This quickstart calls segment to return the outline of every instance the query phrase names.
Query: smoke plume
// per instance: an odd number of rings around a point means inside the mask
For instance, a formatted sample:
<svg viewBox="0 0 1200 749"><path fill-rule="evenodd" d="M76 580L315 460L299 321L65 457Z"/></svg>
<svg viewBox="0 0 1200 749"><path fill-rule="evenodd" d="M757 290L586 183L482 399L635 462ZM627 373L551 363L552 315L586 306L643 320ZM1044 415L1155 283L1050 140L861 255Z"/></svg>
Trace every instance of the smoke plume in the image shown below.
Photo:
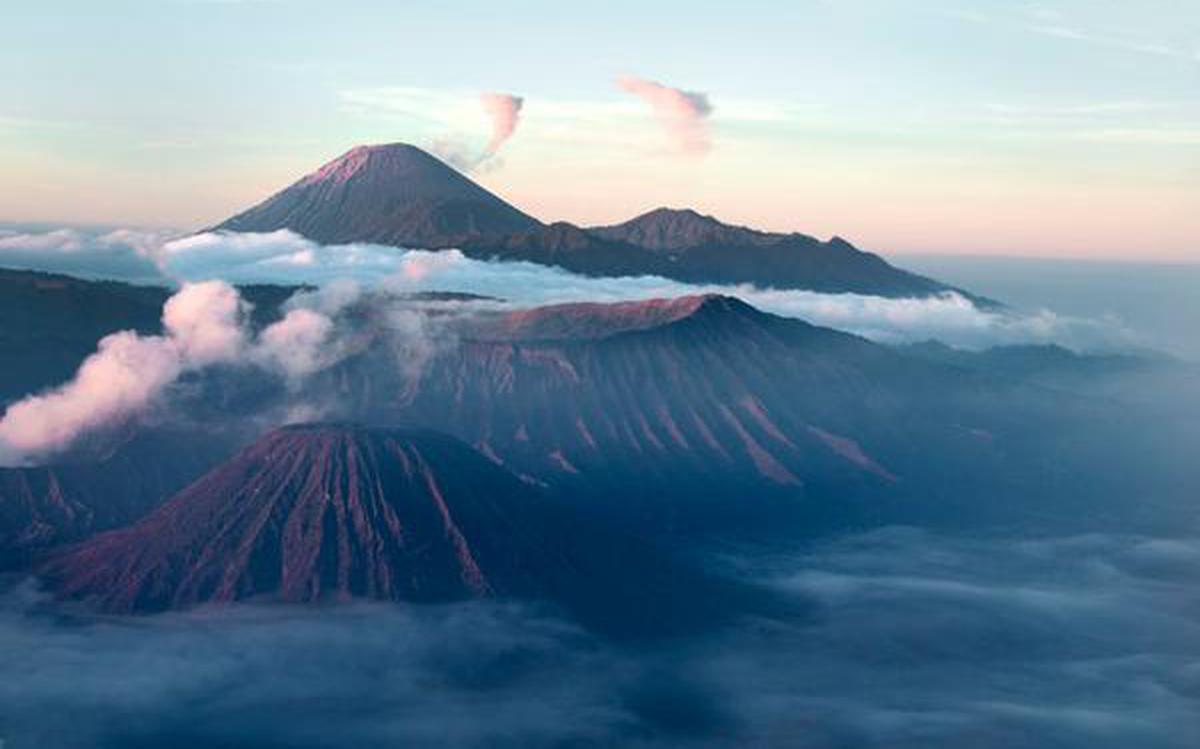
<svg viewBox="0 0 1200 749"><path fill-rule="evenodd" d="M713 109L706 94L670 87L657 82L633 76L623 76L617 80L617 85L623 90L640 98L648 105L681 152L691 155L703 155L711 149L711 140L707 121Z"/></svg>
<svg viewBox="0 0 1200 749"><path fill-rule="evenodd" d="M492 136L484 151L485 159L493 156L500 148L514 133L519 120L519 115L524 102L523 98L508 93L487 92L481 95L481 100L483 107L492 120Z"/></svg>
<svg viewBox="0 0 1200 749"><path fill-rule="evenodd" d="M429 144L429 148L447 163L464 172L487 171L499 165L497 154L501 148L512 136L517 128L524 99L513 94L494 92L485 92L480 95L481 106L491 119L492 131L490 139L481 151L476 151L474 147L455 137L441 137Z"/></svg>
<svg viewBox="0 0 1200 749"><path fill-rule="evenodd" d="M47 393L30 396L10 406L0 421L0 464L23 464L32 458L65 449L84 431L104 425L144 408L185 371L236 360L246 343L243 321L248 308L234 288L221 280L186 284L163 305L163 336L142 336L132 331L121 331L100 339L96 352L86 359L70 382Z"/></svg>

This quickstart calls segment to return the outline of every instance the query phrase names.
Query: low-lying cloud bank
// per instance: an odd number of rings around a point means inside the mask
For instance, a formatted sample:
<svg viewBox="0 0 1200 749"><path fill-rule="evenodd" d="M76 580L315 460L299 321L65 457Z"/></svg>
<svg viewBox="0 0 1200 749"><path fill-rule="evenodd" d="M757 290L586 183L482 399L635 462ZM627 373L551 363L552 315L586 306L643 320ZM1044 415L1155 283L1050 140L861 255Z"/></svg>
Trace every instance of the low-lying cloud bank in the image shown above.
<svg viewBox="0 0 1200 749"><path fill-rule="evenodd" d="M452 290L498 297L520 306L573 301L615 301L705 293L734 295L763 310L853 332L882 342L907 342L935 338L951 345L978 348L1001 344L1054 341L1084 349L1120 347L1131 343L1131 334L1112 321L1095 321L1059 316L1045 309L1032 313L981 309L964 296L952 293L923 299L896 299L856 294L829 294L806 291L761 289L748 285L694 285L653 276L612 278L593 278L533 263L486 261L469 258L456 251L429 252L368 245L322 246L286 231L261 234L204 234L167 243L163 250L164 265L171 273L188 278L219 277L238 282L324 283L344 277L405 291Z"/></svg>
<svg viewBox="0 0 1200 749"><path fill-rule="evenodd" d="M10 226L0 228L0 267L58 272L88 278L111 279L137 283L158 283L164 280L158 261L158 254L165 243L179 236L179 232L132 229L80 228L75 227L48 229L38 227Z"/></svg>
<svg viewBox="0 0 1200 749"><path fill-rule="evenodd" d="M788 746L804 749L937 746L1185 749L1200 729L1200 609L1194 582L1200 571L1200 539L1096 535L1037 539L946 537L910 529L887 529L780 556L740 558L735 568L816 605L817 616L804 622L748 623L709 636L635 649L607 644L544 612L493 603L424 608L367 604L315 610L245 606L132 620L64 619L25 584L0 598L0 731L10 748L285 746L293 749L404 745L466 747L632 746L653 747Z"/></svg>
<svg viewBox="0 0 1200 749"><path fill-rule="evenodd" d="M491 295L518 305L571 301L612 301L713 292L737 296L763 310L853 332L885 343L937 339L954 346L977 348L1003 344L1056 342L1084 350L1129 347L1135 337L1116 321L1066 317L1047 310L1028 312L983 309L957 293L919 299L895 299L855 294L827 294L804 291L761 289L746 285L693 285L656 277L592 278L526 262L488 262L469 258L456 251L431 252L365 244L323 246L285 230L260 234L211 233L171 239L159 234L121 231L89 236L77 230L0 235L0 264L138 281L201 280L217 278L233 283L323 284L348 278L369 285L383 284L404 291L449 290Z"/></svg>

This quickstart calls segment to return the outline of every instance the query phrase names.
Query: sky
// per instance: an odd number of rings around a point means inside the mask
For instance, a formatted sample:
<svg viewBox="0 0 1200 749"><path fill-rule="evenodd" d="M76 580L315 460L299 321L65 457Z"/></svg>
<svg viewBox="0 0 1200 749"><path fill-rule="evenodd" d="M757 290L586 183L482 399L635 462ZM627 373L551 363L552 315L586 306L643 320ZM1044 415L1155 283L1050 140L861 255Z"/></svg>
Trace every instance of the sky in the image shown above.
<svg viewBox="0 0 1200 749"><path fill-rule="evenodd" d="M438 3L290 0L185 0L78 2L4 0L0 52L0 221L99 224L199 229L253 204L358 143L407 141L446 153L480 151L494 134L480 94L501 91L523 99L513 135L471 175L522 209L544 220L611 224L660 205L693 207L731 222L845 238L876 252L1200 261L1200 2L1190 0L1014 2L1010 0L825 0L566 4L553 2Z"/></svg>

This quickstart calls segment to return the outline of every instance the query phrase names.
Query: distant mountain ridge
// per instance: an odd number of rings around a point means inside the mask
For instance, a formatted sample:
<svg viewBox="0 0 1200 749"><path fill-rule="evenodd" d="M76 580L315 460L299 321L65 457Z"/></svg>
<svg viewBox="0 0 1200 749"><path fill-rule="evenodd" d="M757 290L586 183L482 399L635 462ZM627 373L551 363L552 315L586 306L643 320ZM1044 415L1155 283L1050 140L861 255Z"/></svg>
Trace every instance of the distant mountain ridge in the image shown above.
<svg viewBox="0 0 1200 749"><path fill-rule="evenodd" d="M942 283L902 270L836 236L827 242L800 233L776 234L727 224L689 209L656 209L622 224L584 229L566 222L546 224L524 213L433 156L410 144L392 144L356 147L263 202L214 226L216 231L265 232L288 229L323 244L369 243L436 250L457 247L472 258L531 261L593 276L657 275L690 283L753 284L764 287L803 289L832 293L847 292L895 297L926 296L953 290Z"/></svg>
<svg viewBox="0 0 1200 749"><path fill-rule="evenodd" d="M625 242L651 250L670 254L711 243L722 243L734 246L749 246L770 244L779 236L745 227L724 224L712 216L703 214L691 209L676 209L661 207L638 216L622 224L592 227L588 230L604 239Z"/></svg>

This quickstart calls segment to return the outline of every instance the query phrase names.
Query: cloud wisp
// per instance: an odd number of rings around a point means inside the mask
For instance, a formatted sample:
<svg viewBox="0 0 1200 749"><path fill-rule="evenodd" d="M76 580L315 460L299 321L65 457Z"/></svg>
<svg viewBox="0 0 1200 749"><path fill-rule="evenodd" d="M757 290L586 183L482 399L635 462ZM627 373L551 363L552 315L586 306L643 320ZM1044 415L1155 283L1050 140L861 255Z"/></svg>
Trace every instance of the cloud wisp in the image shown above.
<svg viewBox="0 0 1200 749"><path fill-rule="evenodd" d="M639 98L648 105L679 151L684 154L696 156L706 154L712 146L708 120L713 108L706 94L667 86L661 83L634 76L623 76L617 80L617 84L622 90Z"/></svg>
<svg viewBox="0 0 1200 749"><path fill-rule="evenodd" d="M430 145L430 149L448 163L461 171L468 172L487 171L501 165L497 155L501 149L513 136L518 126L524 102L523 97L501 92L485 92L480 95L479 100L491 123L491 134L486 144L480 149L470 145L463 138L447 136L436 138Z"/></svg>
<svg viewBox="0 0 1200 749"><path fill-rule="evenodd" d="M487 157L494 156L499 150L513 135L517 127L521 110L524 102L523 98L507 93L487 92L481 95L481 104L492 120L492 136L484 150Z"/></svg>

